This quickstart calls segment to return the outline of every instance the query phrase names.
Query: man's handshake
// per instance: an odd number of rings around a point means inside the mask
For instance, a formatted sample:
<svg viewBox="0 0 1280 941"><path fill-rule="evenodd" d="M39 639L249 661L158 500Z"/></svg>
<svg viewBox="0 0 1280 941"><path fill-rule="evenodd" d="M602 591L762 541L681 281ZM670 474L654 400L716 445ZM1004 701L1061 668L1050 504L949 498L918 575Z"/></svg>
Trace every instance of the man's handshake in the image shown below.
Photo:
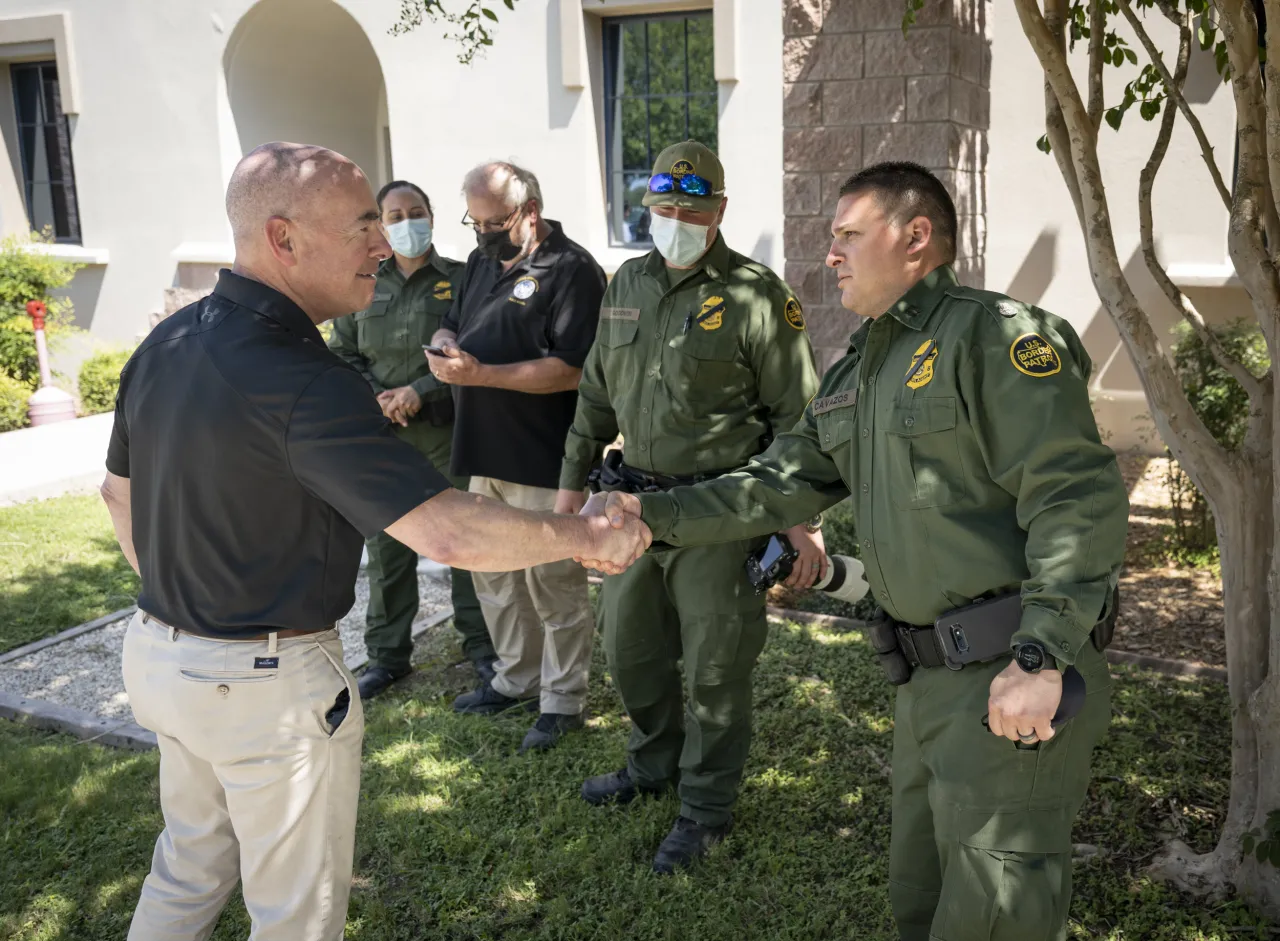
<svg viewBox="0 0 1280 941"><path fill-rule="evenodd" d="M574 556L576 561L588 568L612 575L620 574L638 559L652 542L652 534L647 525L641 520L639 499L633 494L615 491L595 493L588 499L579 515L587 518L594 542L593 558Z"/></svg>

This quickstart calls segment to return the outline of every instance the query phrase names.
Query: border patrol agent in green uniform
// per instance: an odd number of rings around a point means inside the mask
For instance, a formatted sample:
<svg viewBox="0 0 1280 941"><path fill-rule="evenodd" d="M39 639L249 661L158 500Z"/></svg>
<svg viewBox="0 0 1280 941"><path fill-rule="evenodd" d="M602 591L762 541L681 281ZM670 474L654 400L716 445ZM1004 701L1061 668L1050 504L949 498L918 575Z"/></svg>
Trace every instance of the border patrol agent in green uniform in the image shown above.
<svg viewBox="0 0 1280 941"><path fill-rule="evenodd" d="M417 185L396 180L383 187L377 199L385 232L394 254L379 267L373 303L367 310L336 320L329 344L334 353L358 369L368 380L398 436L415 447L460 490L467 491L468 479L449 475L454 406L451 390L433 377L422 351L450 308L463 263L442 257L431 246L432 216L428 197ZM362 698L371 698L409 672L412 649L411 627L419 607L417 553L382 532L367 542L370 593L365 635L370 664L358 681ZM471 660L481 678L491 677L495 654L468 571L452 569L454 623L461 636L464 654Z"/></svg>
<svg viewBox="0 0 1280 941"><path fill-rule="evenodd" d="M1124 551L1128 503L1114 453L1101 443L1088 399L1089 358L1067 322L999 294L960 287L953 272L956 212L940 181L915 164L881 164L856 173L842 190L827 264L837 270L844 307L872 317L853 336L848 355L831 369L800 423L744 469L706 484L638 497L610 493L605 509L618 523L624 511L639 512L657 540L685 546L760 534L805 518L851 495L863 562L876 599L897 624L900 650L914 669L897 693L894 737L890 898L902 941L1060 941L1065 938L1071 883L1071 824L1087 792L1091 752L1109 724L1110 683L1107 664L1090 635L1107 612ZM1021 624L1008 642L1011 654L953 670L941 665L929 626L946 611L1012 591L1021 593ZM1074 665L1085 680L1084 704L1076 716L1053 730L1067 665Z"/></svg>
<svg viewBox="0 0 1280 941"><path fill-rule="evenodd" d="M770 269L730 250L719 230L725 207L722 165L712 150L691 140L668 148L658 156L644 201L651 209L655 251L621 266L605 293L596 341L584 366L575 418L567 436L557 511L577 512L590 471L621 430L626 457L612 451L604 473L620 475L638 489L659 489L709 478L741 465L776 435L795 425L818 383L800 306L785 283ZM667 873L701 855L728 830L751 740L752 672L766 639L765 599L751 588L743 566L758 541L747 537L726 544L651 552L623 574L605 577L597 610L612 677L632 722L627 768L585 781L581 795L592 804L630 801L640 792L654 792L678 783L682 811L654 858L654 870ZM815 562L824 556L820 542L802 526L788 535ZM686 709L677 661L684 658Z"/></svg>

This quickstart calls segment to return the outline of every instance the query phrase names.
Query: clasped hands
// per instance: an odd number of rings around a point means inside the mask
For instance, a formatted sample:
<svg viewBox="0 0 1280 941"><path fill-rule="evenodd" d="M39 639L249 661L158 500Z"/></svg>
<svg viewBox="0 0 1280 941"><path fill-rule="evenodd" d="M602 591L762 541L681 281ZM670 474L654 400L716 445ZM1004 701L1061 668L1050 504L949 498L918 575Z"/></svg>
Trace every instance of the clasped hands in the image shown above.
<svg viewBox="0 0 1280 941"><path fill-rule="evenodd" d="M580 493L562 490L557 501L556 512L572 512L580 506L579 516L587 519L592 544L589 556L574 556L574 560L586 567L611 575L621 574L642 555L652 542L652 533L641 518L640 502L634 494L620 492L596 493L583 503Z"/></svg>

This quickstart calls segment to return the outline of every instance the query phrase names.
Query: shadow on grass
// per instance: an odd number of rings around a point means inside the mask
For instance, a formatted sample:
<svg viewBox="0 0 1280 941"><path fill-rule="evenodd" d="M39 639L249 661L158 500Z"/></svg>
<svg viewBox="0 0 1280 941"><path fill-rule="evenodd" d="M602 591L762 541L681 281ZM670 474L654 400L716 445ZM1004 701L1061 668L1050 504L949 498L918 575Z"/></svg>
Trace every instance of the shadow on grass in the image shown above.
<svg viewBox="0 0 1280 941"><path fill-rule="evenodd" d="M515 755L531 716L456 717L448 704L466 684L464 672L452 668L454 638L446 626L427 638L435 660L369 707L356 869L347 936L354 941L409 939L536 941L555 939L850 939L893 940L885 888L889 823L890 693L860 636L795 625L775 625L757 673L755 737L733 834L695 874L662 879L648 871L652 854L680 808L674 795L617 808L591 808L577 797L583 778L623 766L627 727L597 651L590 691L588 728L544 755ZM1236 902L1212 910L1144 879L1143 867L1168 836L1177 835L1202 850L1211 846L1225 802L1226 694L1218 685L1118 670L1115 724L1096 761L1097 775L1075 837L1100 851L1078 865L1072 937L1185 941L1252 937L1255 918ZM154 755L130 756L0 725L6 772L1 784L0 937L68 939L122 937L159 828ZM214 938L244 938L248 924L238 900L231 902Z"/></svg>
<svg viewBox="0 0 1280 941"><path fill-rule="evenodd" d="M15 573L0 581L0 653L16 648L129 606L136 602L138 580L111 535L97 535L78 545L69 558L53 552L36 564L17 567Z"/></svg>

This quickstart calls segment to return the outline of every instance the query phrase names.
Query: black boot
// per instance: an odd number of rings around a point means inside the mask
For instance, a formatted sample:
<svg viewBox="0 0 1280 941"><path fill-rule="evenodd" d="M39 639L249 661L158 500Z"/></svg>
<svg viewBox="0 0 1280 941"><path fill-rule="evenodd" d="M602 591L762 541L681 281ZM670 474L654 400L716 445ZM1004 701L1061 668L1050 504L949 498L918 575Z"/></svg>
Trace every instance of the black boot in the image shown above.
<svg viewBox="0 0 1280 941"><path fill-rule="evenodd" d="M715 827L702 824L680 815L671 830L661 844L653 860L653 872L660 874L672 874L678 869L688 867L708 852L711 847L722 841L731 829L732 820Z"/></svg>
<svg viewBox="0 0 1280 941"><path fill-rule="evenodd" d="M547 750L555 746L563 735L570 731L581 729L584 724L583 714L570 715L542 713L535 724L525 736L519 751L522 754L530 750Z"/></svg>
<svg viewBox="0 0 1280 941"><path fill-rule="evenodd" d="M492 683L496 673L496 664L498 659L495 654L475 660L473 665L478 678L481 683Z"/></svg>
<svg viewBox="0 0 1280 941"><path fill-rule="evenodd" d="M619 771L590 778L583 783L580 793L583 799L594 806L598 806L611 802L621 805L629 803L639 796L658 796L668 788L635 785L626 767Z"/></svg>
<svg viewBox="0 0 1280 941"><path fill-rule="evenodd" d="M361 700L369 700L384 692L390 685L409 674L413 670L409 669L399 673L395 673L385 667L377 666L371 666L366 669L358 679L358 688Z"/></svg>
<svg viewBox="0 0 1280 941"><path fill-rule="evenodd" d="M456 698L453 704L454 711L458 713L480 715L491 715L522 707L527 711L536 711L538 707L538 697L522 700L508 697L495 690L490 683L485 682L469 693L463 694Z"/></svg>

